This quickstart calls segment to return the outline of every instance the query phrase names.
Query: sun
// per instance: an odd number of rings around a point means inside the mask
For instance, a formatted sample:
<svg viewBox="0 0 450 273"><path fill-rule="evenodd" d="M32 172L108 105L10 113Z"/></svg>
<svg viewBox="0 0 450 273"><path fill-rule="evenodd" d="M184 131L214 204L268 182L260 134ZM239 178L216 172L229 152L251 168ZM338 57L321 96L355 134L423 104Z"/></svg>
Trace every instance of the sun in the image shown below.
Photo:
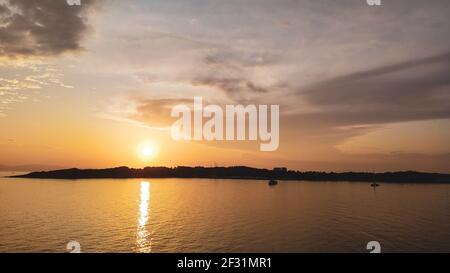
<svg viewBox="0 0 450 273"><path fill-rule="evenodd" d="M153 148L146 146L148 147L143 147L141 151L142 156L145 157L151 157L154 153Z"/></svg>
<svg viewBox="0 0 450 273"><path fill-rule="evenodd" d="M137 151L139 156L142 160L147 161L151 159L156 156L157 152L157 147L154 143L148 142L144 142L140 144L139 143Z"/></svg>

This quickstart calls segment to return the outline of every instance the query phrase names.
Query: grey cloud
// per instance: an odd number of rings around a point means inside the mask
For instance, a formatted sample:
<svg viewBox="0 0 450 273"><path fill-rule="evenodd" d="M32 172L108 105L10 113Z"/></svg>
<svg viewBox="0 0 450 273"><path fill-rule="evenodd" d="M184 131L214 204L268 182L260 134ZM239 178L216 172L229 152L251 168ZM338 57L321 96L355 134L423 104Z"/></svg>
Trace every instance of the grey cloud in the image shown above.
<svg viewBox="0 0 450 273"><path fill-rule="evenodd" d="M241 78L214 78L201 78L195 79L191 82L195 85L212 86L217 87L222 90L232 95L240 92L247 91L259 93L265 93L269 91L265 88L261 87L252 82L247 79Z"/></svg>
<svg viewBox="0 0 450 273"><path fill-rule="evenodd" d="M207 56L205 58L204 62L209 65L217 65L224 64L226 61L228 66L232 65L238 67L249 68L263 66L267 66L276 64L280 62L281 54L276 52L258 51L253 49L248 52L234 51L228 48L221 48L221 50Z"/></svg>
<svg viewBox="0 0 450 273"><path fill-rule="evenodd" d="M69 6L66 1L44 0L8 0L6 4L0 5L0 56L16 57L19 56L48 56L57 55L71 51L77 51L82 49L81 41L89 28L87 24L86 15L86 11L97 1L93 0L83 0L81 6Z"/></svg>
<svg viewBox="0 0 450 273"><path fill-rule="evenodd" d="M355 80L362 80L379 76L387 75L388 74L423 66L437 64L441 63L448 66L450 58L450 52L447 53L436 55L429 57L418 59L411 60L400 63L385 66L365 71L355 73L337 78L328 82L332 83L336 82L341 82Z"/></svg>
<svg viewBox="0 0 450 273"><path fill-rule="evenodd" d="M2 16L6 16L10 15L10 11L5 5L1 5L0 3L0 15Z"/></svg>
<svg viewBox="0 0 450 273"><path fill-rule="evenodd" d="M204 69L203 73L199 73L191 79L191 83L196 86L205 86L214 87L226 93L231 98L241 103L245 103L250 99L255 100L254 95L266 95L272 92L285 88L285 84L281 82L269 85L261 83L251 77L252 73L255 68L269 68L277 63L275 55L263 52L243 52L223 49L211 54L207 54L203 59Z"/></svg>
<svg viewBox="0 0 450 273"><path fill-rule="evenodd" d="M386 123L391 122L450 118L450 52L426 58L417 59L338 77L312 86L301 91L300 95L312 105L320 109L320 112L305 115L310 119L315 119L339 125Z"/></svg>

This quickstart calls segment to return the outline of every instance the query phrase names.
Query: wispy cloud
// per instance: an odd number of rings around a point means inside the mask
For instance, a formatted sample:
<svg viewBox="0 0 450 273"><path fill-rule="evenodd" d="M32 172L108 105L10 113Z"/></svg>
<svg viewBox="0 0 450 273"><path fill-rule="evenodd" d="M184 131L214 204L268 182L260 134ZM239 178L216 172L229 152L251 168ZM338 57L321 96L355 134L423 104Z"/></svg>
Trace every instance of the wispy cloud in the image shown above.
<svg viewBox="0 0 450 273"><path fill-rule="evenodd" d="M35 101L41 100L43 96L42 95L43 89L51 87L56 87L68 89L72 89L73 87L63 82L63 75L61 71L50 64L44 63L36 64L38 63L33 63L30 67L26 66L11 67L7 70L11 73L0 78L0 117L5 117L10 109L17 104L31 99Z"/></svg>

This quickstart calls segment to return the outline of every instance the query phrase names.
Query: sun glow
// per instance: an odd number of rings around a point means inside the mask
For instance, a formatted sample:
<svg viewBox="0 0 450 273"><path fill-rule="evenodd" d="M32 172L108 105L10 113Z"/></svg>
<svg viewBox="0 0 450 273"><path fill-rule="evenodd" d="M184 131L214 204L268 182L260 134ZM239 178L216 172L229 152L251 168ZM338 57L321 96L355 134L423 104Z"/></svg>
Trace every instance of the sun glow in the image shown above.
<svg viewBox="0 0 450 273"><path fill-rule="evenodd" d="M138 147L138 154L141 159L146 161L156 156L157 152L157 148L155 144L148 142L144 142L146 143L141 143Z"/></svg>

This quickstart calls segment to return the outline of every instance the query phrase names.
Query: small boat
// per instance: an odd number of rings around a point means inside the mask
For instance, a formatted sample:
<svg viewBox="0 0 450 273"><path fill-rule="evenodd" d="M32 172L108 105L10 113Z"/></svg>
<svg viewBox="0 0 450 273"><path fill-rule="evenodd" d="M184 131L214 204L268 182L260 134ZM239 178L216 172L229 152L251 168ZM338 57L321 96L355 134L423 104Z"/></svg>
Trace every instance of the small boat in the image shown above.
<svg viewBox="0 0 450 273"><path fill-rule="evenodd" d="M269 186L274 186L278 184L278 181L274 180L270 180L268 183Z"/></svg>
<svg viewBox="0 0 450 273"><path fill-rule="evenodd" d="M376 183L373 183L369 186L374 187L379 187L380 185Z"/></svg>

